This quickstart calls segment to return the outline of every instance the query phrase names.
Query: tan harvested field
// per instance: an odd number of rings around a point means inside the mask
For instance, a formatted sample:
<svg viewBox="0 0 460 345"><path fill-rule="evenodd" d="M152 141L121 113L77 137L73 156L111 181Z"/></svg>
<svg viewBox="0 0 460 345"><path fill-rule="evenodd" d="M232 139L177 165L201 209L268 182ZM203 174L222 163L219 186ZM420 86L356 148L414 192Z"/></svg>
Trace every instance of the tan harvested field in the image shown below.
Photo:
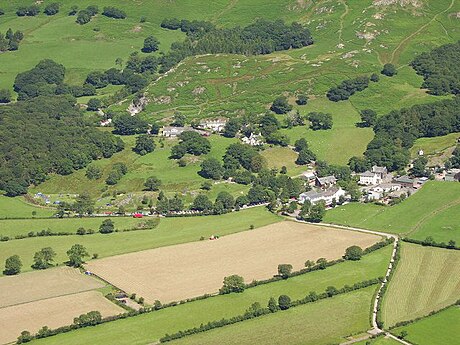
<svg viewBox="0 0 460 345"><path fill-rule="evenodd" d="M67 267L59 267L46 270L25 273L15 276L5 276L0 278L0 287L3 297L0 301L0 308L49 298L71 294L96 289L106 285L92 277L82 275L78 269Z"/></svg>
<svg viewBox="0 0 460 345"><path fill-rule="evenodd" d="M92 261L86 266L89 270L118 287L130 293L135 293L150 303L157 299L163 302L177 301L209 293L217 292L222 285L223 277L235 274L241 275L247 282L269 278L276 274L278 264L291 263L296 271L303 267L306 260L315 260L321 257L336 259L342 256L346 248L352 245L358 245L365 248L380 240L379 236L310 225L289 221L285 221L253 230L226 236L218 240L189 243L132 253Z"/></svg>
<svg viewBox="0 0 460 345"><path fill-rule="evenodd" d="M15 341L16 339L23 330L27 330L35 334L39 329L45 325L52 328L73 324L73 318L91 311L99 311L104 317L118 314L125 311L106 299L100 292L94 291L88 291L75 294L51 298L47 299L4 308L0 308L0 323L1 327L0 336L0 344L3 344Z"/></svg>

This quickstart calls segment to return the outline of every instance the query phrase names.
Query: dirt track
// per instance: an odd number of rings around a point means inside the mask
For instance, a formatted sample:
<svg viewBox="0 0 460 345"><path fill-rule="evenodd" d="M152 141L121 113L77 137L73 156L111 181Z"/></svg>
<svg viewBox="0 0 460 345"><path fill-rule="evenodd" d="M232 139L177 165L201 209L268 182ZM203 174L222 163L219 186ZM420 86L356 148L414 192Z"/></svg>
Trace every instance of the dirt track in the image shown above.
<svg viewBox="0 0 460 345"><path fill-rule="evenodd" d="M291 263L295 270L302 268L306 259L315 260L321 257L336 259L342 256L346 248L352 245L358 245L365 248L380 240L379 236L285 221L257 229L223 237L218 240L189 243L121 255L92 261L87 265L88 269L127 292L134 292L150 303L157 299L163 302L176 301L218 291L225 276L236 274L243 276L246 282L268 278L277 273L277 266L281 263Z"/></svg>
<svg viewBox="0 0 460 345"><path fill-rule="evenodd" d="M105 285L94 278L82 275L77 269L66 267L60 267L44 270L25 273L15 276L6 276L0 278L0 291L2 291L4 298L0 300L0 308L33 301L70 294L96 289Z"/></svg>
<svg viewBox="0 0 460 345"><path fill-rule="evenodd" d="M35 334L43 325L52 328L73 324L73 318L90 311L100 311L103 316L108 316L118 314L125 311L109 301L100 293L96 291L88 291L75 294L47 299L4 308L0 308L0 323L1 327L0 336L0 344L3 344L15 341L23 330L27 330Z"/></svg>

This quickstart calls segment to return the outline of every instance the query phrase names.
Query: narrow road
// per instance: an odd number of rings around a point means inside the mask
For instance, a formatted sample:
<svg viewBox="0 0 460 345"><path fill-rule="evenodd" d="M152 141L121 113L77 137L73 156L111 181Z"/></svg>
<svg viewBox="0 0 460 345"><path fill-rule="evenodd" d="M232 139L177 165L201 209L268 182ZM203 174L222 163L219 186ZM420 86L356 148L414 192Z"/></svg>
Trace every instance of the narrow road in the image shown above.
<svg viewBox="0 0 460 345"><path fill-rule="evenodd" d="M352 227L343 226L327 223L317 223L315 225L319 225L336 228L347 230L355 231L372 234L394 239L392 255L387 270L386 274L383 281L380 286L376 295L373 306L372 319L372 329L367 332L372 335L377 335L383 333L387 336L405 345L414 345L409 342L401 339L388 332L383 329L378 327L377 320L377 307L379 302L382 297L382 290L388 282L388 278L392 271L394 267L394 262L396 254L397 246L399 242L399 236L395 234L388 233L370 230ZM340 345L349 345L366 339L366 337L356 339L342 343ZM305 223L309 222L302 221L296 219L296 221ZM310 223L308 224L315 224L315 223Z"/></svg>

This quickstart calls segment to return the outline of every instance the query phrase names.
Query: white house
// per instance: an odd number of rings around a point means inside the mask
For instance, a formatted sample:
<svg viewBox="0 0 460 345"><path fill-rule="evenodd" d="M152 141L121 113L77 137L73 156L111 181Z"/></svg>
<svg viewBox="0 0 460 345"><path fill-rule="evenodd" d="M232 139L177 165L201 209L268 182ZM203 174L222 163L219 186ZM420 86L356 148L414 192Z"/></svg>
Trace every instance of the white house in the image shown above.
<svg viewBox="0 0 460 345"><path fill-rule="evenodd" d="M299 203L303 204L307 200L314 204L320 201L324 201L328 205L332 204L334 198L337 202L341 196L345 196L346 192L340 188L333 187L323 191L318 192L313 190L300 194L298 199Z"/></svg>
<svg viewBox="0 0 460 345"><path fill-rule="evenodd" d="M359 174L359 184L364 185L376 185L380 183L381 183L382 179L380 174L374 172L368 171Z"/></svg>
<svg viewBox="0 0 460 345"><path fill-rule="evenodd" d="M309 185L314 185L316 177L316 176L314 172L315 171L309 170L308 171L304 171L300 176L301 179L306 181Z"/></svg>
<svg viewBox="0 0 460 345"><path fill-rule="evenodd" d="M209 133L195 129L192 127L180 127L170 126L166 126L161 129L160 134L161 136L168 137L176 137L183 133L183 132L190 131L196 132L202 135L209 135Z"/></svg>
<svg viewBox="0 0 460 345"><path fill-rule="evenodd" d="M215 119L207 119L200 121L199 126L199 128L204 129L212 130L214 132L221 132L224 130L225 126L228 121L228 119L224 118L219 118Z"/></svg>
<svg viewBox="0 0 460 345"><path fill-rule="evenodd" d="M241 139L243 143L253 146L258 146L263 145L262 136L258 134L251 133L250 137L243 136Z"/></svg>
<svg viewBox="0 0 460 345"><path fill-rule="evenodd" d="M401 190L401 186L400 184L392 183L383 183L373 188L370 190L382 193L387 193Z"/></svg>
<svg viewBox="0 0 460 345"><path fill-rule="evenodd" d="M388 173L388 171L386 167L380 167L376 165L375 165L371 167L371 172L379 175L381 179L384 179Z"/></svg>

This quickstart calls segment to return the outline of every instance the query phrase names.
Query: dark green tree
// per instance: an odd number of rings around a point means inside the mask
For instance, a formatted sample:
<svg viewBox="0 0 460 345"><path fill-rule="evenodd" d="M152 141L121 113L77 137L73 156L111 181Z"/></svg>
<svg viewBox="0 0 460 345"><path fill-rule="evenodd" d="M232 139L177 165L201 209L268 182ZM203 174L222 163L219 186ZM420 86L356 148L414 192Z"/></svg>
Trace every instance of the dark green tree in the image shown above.
<svg viewBox="0 0 460 345"><path fill-rule="evenodd" d="M110 219L105 219L99 227L99 232L102 234L106 234L111 233L115 231L115 227L113 221Z"/></svg>
<svg viewBox="0 0 460 345"><path fill-rule="evenodd" d="M148 53L154 52L158 50L159 48L159 44L160 42L153 36L149 36L144 40L144 44L142 50L143 52Z"/></svg>
<svg viewBox="0 0 460 345"><path fill-rule="evenodd" d="M8 257L5 262L5 268L3 272L4 275L15 275L19 273L22 267L22 262L19 256L18 255L15 255Z"/></svg>
<svg viewBox="0 0 460 345"><path fill-rule="evenodd" d="M89 256L89 254L84 246L80 244L75 244L66 252L67 254L69 259L68 261L68 265L74 267L81 267L81 266L84 262L84 258Z"/></svg>
<svg viewBox="0 0 460 345"><path fill-rule="evenodd" d="M152 137L146 134L142 135L140 135L136 138L136 142L133 151L140 155L145 155L149 153L153 152L156 146L154 142Z"/></svg>
<svg viewBox="0 0 460 345"><path fill-rule="evenodd" d="M220 294L228 294L234 292L239 293L244 291L245 287L244 279L240 276L236 275L232 275L224 278L222 287L219 291Z"/></svg>
<svg viewBox="0 0 460 345"><path fill-rule="evenodd" d="M291 299L289 296L285 295L280 295L278 299L278 303L279 309L284 310L286 310L290 308L291 304Z"/></svg>
<svg viewBox="0 0 460 345"><path fill-rule="evenodd" d="M93 165L89 165L86 171L85 175L88 179L92 180L96 180L101 178L102 176L102 172L100 168Z"/></svg>
<svg viewBox="0 0 460 345"><path fill-rule="evenodd" d="M55 251L50 247L47 247L43 248L34 254L34 263L31 268L38 269L46 269L53 266L53 262L56 255Z"/></svg>
<svg viewBox="0 0 460 345"><path fill-rule="evenodd" d="M360 112L361 117L361 121L360 125L363 127L372 127L376 124L377 120L377 114L374 110L370 109L365 109Z"/></svg>
<svg viewBox="0 0 460 345"><path fill-rule="evenodd" d="M207 196L203 194L199 194L194 200L191 206L191 209L194 210L202 212L208 212L212 209L213 205L212 203Z"/></svg>
<svg viewBox="0 0 460 345"><path fill-rule="evenodd" d="M202 177L210 179L217 180L221 179L224 173L224 169L219 161L215 158L211 157L212 158L206 158L201 164L201 169L199 173Z"/></svg>
<svg viewBox="0 0 460 345"><path fill-rule="evenodd" d="M389 63L385 64L381 72L381 74L391 77L397 74L397 70L395 66L393 64Z"/></svg>
<svg viewBox="0 0 460 345"><path fill-rule="evenodd" d="M159 190L159 188L161 185L161 180L154 176L150 176L145 182L144 185L148 191L154 191Z"/></svg>
<svg viewBox="0 0 460 345"><path fill-rule="evenodd" d="M349 260L355 261L360 260L363 254L363 250L358 246L354 245L347 248L343 257L344 259Z"/></svg>
<svg viewBox="0 0 460 345"><path fill-rule="evenodd" d="M284 114L292 110L292 105L289 104L287 99L285 96L281 96L281 97L276 98L273 102L270 108L271 110L277 114Z"/></svg>
<svg viewBox="0 0 460 345"><path fill-rule="evenodd" d="M290 275L292 271L293 267L291 264L279 264L278 267L278 275L282 277L283 279L287 279Z"/></svg>

